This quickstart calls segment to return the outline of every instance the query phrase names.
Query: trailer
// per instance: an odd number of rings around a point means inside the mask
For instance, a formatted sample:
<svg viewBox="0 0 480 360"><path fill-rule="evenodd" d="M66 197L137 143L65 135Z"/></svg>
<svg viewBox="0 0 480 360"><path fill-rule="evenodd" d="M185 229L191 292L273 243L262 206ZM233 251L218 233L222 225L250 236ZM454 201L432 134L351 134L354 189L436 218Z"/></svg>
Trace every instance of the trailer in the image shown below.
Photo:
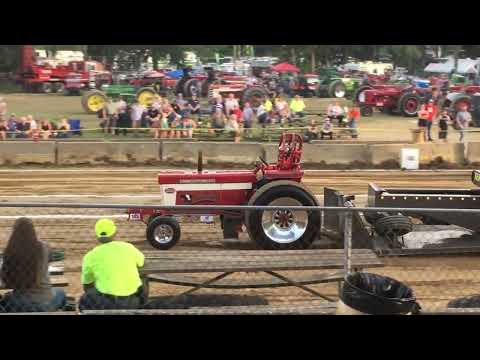
<svg viewBox="0 0 480 360"><path fill-rule="evenodd" d="M368 195L367 206L364 212L354 213L352 235L353 248L371 248L380 255L387 256L436 255L471 254L480 253L480 213L439 211L443 209L463 209L480 210L480 188L470 189L426 189L404 188L382 188L373 183L368 185ZM327 233L332 233L338 237L342 236L343 230L344 213L325 214L323 223ZM325 206L355 206L354 197L349 197L333 189L325 189ZM476 170L472 172L472 181L475 185L480 186L480 171ZM382 212L368 211L368 208L382 208ZM418 213L410 209L419 209ZM429 209L437 210L429 213Z"/></svg>

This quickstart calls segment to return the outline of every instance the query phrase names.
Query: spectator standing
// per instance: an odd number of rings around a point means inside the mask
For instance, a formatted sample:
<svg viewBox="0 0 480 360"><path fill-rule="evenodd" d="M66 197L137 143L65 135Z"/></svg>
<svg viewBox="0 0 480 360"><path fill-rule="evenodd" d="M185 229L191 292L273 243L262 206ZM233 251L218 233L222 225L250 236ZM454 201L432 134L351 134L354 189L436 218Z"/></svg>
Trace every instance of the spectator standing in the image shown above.
<svg viewBox="0 0 480 360"><path fill-rule="evenodd" d="M328 118L324 120L324 123L322 127L321 134L321 140L322 140L327 136L331 139L329 140L333 140L333 126L331 122L330 118Z"/></svg>
<svg viewBox="0 0 480 360"><path fill-rule="evenodd" d="M469 127L469 125L472 120L471 114L467 111L467 106L462 106L461 111L457 112L456 119L456 123L459 130L460 138L459 136L459 141L462 142L464 141L464 134L465 130Z"/></svg>
<svg viewBox="0 0 480 360"><path fill-rule="evenodd" d="M225 130L233 134L235 143L239 143L241 139L240 138L240 127L238 123L237 118L235 114L231 114L228 118L228 119L225 125Z"/></svg>
<svg viewBox="0 0 480 360"><path fill-rule="evenodd" d="M246 102L244 106L243 113L243 125L244 129L250 129L253 127L254 113L254 112L249 102ZM251 135L250 130L247 130L247 136Z"/></svg>
<svg viewBox="0 0 480 360"><path fill-rule="evenodd" d="M304 111L306 107L306 106L302 98L298 95L296 95L292 100L290 104L290 109L294 117L304 118Z"/></svg>
<svg viewBox="0 0 480 360"><path fill-rule="evenodd" d="M114 102L112 98L108 98L108 99L105 105L105 111L107 118L107 120L104 127L104 132L107 133L111 133L112 135L116 134L117 130L118 113L117 102Z"/></svg>
<svg viewBox="0 0 480 360"><path fill-rule="evenodd" d="M225 127L225 116L223 112L219 110L218 110L214 113L213 117L211 133L212 132L216 134L220 133L220 130L223 130Z"/></svg>
<svg viewBox="0 0 480 360"><path fill-rule="evenodd" d="M120 97L118 101L117 100L118 118L118 125L119 129L116 133L117 135L121 131L125 137L127 134L127 128L131 127L130 121L131 123L130 115L127 103Z"/></svg>
<svg viewBox="0 0 480 360"><path fill-rule="evenodd" d="M434 118L436 117L436 107L434 104L434 100L430 99L428 103L425 108L425 109L428 113L426 125L426 135L425 140L430 142L433 141L431 134L431 130L433 125Z"/></svg>
<svg viewBox="0 0 480 360"><path fill-rule="evenodd" d="M49 276L49 262L52 257L48 243L38 240L33 224L31 220L23 217L16 220L14 224L12 233L4 252L1 273L1 277L5 287L13 290L5 295L1 301L1 307L3 311L12 312L43 312L56 311L65 307L66 303L66 295L62 289L52 287Z"/></svg>
<svg viewBox="0 0 480 360"><path fill-rule="evenodd" d="M113 221L109 219L100 219L95 226L95 232L99 245L89 252L83 257L81 280L85 291L79 302L79 310L92 309L130 309L138 308L146 302L146 291L139 273L139 268L144 267L144 255L130 243L115 240L116 232L116 227Z"/></svg>
<svg viewBox="0 0 480 360"><path fill-rule="evenodd" d="M448 116L448 111L444 110L444 112L443 110L439 119L439 139L445 141L443 142L447 142L448 134L448 127L451 122L451 119L449 115Z"/></svg>
<svg viewBox="0 0 480 360"><path fill-rule="evenodd" d="M358 132L357 130L358 126L358 122L360 119L361 113L360 108L357 103L354 106L349 109L347 117L348 121L347 125L351 130L352 134L352 138L357 138L358 136Z"/></svg>
<svg viewBox="0 0 480 360"><path fill-rule="evenodd" d="M266 127L267 123L269 123L269 117L264 105L262 104L257 108L256 112L257 120L263 129L264 128Z"/></svg>
<svg viewBox="0 0 480 360"><path fill-rule="evenodd" d="M428 141L428 137L427 130L429 113L427 110L425 105L422 105L418 113L419 118L418 121L418 126L421 131L422 129L424 133L424 137L425 141Z"/></svg>
<svg viewBox="0 0 480 360"><path fill-rule="evenodd" d="M225 113L228 117L231 113L231 111L238 107L239 107L239 103L234 94L232 93L230 93L225 101Z"/></svg>
<svg viewBox="0 0 480 360"><path fill-rule="evenodd" d="M220 111L224 112L224 103L223 99L221 95L217 95L219 96L215 97L214 103L212 111L212 114L214 114L218 111Z"/></svg>
<svg viewBox="0 0 480 360"><path fill-rule="evenodd" d="M137 101L132 106L130 112L130 117L132 121L132 126L135 130L136 129L141 127L142 116L143 117L146 110L144 106ZM139 135L137 134L135 133L135 135Z"/></svg>

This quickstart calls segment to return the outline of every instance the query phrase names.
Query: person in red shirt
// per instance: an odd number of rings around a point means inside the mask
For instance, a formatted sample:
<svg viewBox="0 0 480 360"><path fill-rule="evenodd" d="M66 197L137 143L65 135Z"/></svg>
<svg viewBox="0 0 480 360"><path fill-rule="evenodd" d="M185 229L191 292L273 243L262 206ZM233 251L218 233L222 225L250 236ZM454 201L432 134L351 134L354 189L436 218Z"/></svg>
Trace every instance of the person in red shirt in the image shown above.
<svg viewBox="0 0 480 360"><path fill-rule="evenodd" d="M433 99L431 99L426 106L425 109L428 113L428 115L426 118L427 121L426 124L427 129L425 139L427 141L433 141L432 137L431 136L431 130L433 123L433 122L436 117L437 110Z"/></svg>
<svg viewBox="0 0 480 360"><path fill-rule="evenodd" d="M234 114L235 115L238 122L241 123L243 122L243 113L239 106L236 106L231 110L230 115Z"/></svg>

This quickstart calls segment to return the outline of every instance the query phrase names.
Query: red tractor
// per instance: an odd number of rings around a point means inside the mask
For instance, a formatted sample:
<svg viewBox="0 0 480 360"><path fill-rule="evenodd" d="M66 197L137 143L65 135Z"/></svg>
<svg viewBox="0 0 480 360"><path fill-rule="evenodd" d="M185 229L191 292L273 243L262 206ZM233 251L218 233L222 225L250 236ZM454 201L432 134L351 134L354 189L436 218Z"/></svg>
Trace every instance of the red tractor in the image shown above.
<svg viewBox="0 0 480 360"><path fill-rule="evenodd" d="M151 87L155 89L157 93L172 91L176 88L177 80L168 76L164 72L155 70L143 73L141 77L131 80L129 84L138 88Z"/></svg>
<svg viewBox="0 0 480 360"><path fill-rule="evenodd" d="M412 86L398 85L366 85L359 88L354 95L354 100L360 104L362 116L371 116L375 107L383 112L392 113L399 113L407 117L412 117L416 116L426 95L432 92L430 89L417 88Z"/></svg>
<svg viewBox="0 0 480 360"><path fill-rule="evenodd" d="M304 173L300 165L303 144L301 136L297 134L283 134L280 140L277 164L269 164L261 158L253 170L202 171L202 157L199 153L198 171L163 171L158 174L158 181L163 198L163 206L185 205L225 205L238 206L242 205L261 206L319 206L315 196L300 183ZM182 237L178 219L182 214L191 217L210 222L213 216L220 216L225 239L238 238L238 233L245 229L251 238L260 248L281 250L288 249L302 249L309 248L313 242L318 237L321 225L320 211L290 210L286 209L269 211L265 210L250 210L245 212L226 210L213 210L209 211L192 209L185 210L145 208L145 209L128 209L129 221L141 221L147 225L146 238L153 247L163 250L171 249Z"/></svg>
<svg viewBox="0 0 480 360"><path fill-rule="evenodd" d="M29 45L24 45L21 49L21 58L20 67L17 73L17 82L21 83L27 92L40 92L44 93L61 92L68 88L68 92L76 92L83 88L91 88L94 84L98 87L105 83L111 83L112 78L111 73L105 70L103 64L93 61L72 61L65 65L60 65L53 67L47 64L38 64L33 46Z"/></svg>

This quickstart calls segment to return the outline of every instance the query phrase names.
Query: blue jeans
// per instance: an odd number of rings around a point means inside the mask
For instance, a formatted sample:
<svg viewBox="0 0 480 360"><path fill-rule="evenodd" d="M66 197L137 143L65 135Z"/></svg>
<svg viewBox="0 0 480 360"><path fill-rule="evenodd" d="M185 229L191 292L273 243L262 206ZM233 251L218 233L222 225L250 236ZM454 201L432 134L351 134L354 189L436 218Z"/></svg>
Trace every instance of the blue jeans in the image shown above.
<svg viewBox="0 0 480 360"><path fill-rule="evenodd" d="M14 313L31 312L52 312L61 310L67 305L67 299L64 290L59 288L52 288L54 295L52 299L49 302L43 303L32 302L28 297L15 291L7 293L0 301L0 312Z"/></svg>

